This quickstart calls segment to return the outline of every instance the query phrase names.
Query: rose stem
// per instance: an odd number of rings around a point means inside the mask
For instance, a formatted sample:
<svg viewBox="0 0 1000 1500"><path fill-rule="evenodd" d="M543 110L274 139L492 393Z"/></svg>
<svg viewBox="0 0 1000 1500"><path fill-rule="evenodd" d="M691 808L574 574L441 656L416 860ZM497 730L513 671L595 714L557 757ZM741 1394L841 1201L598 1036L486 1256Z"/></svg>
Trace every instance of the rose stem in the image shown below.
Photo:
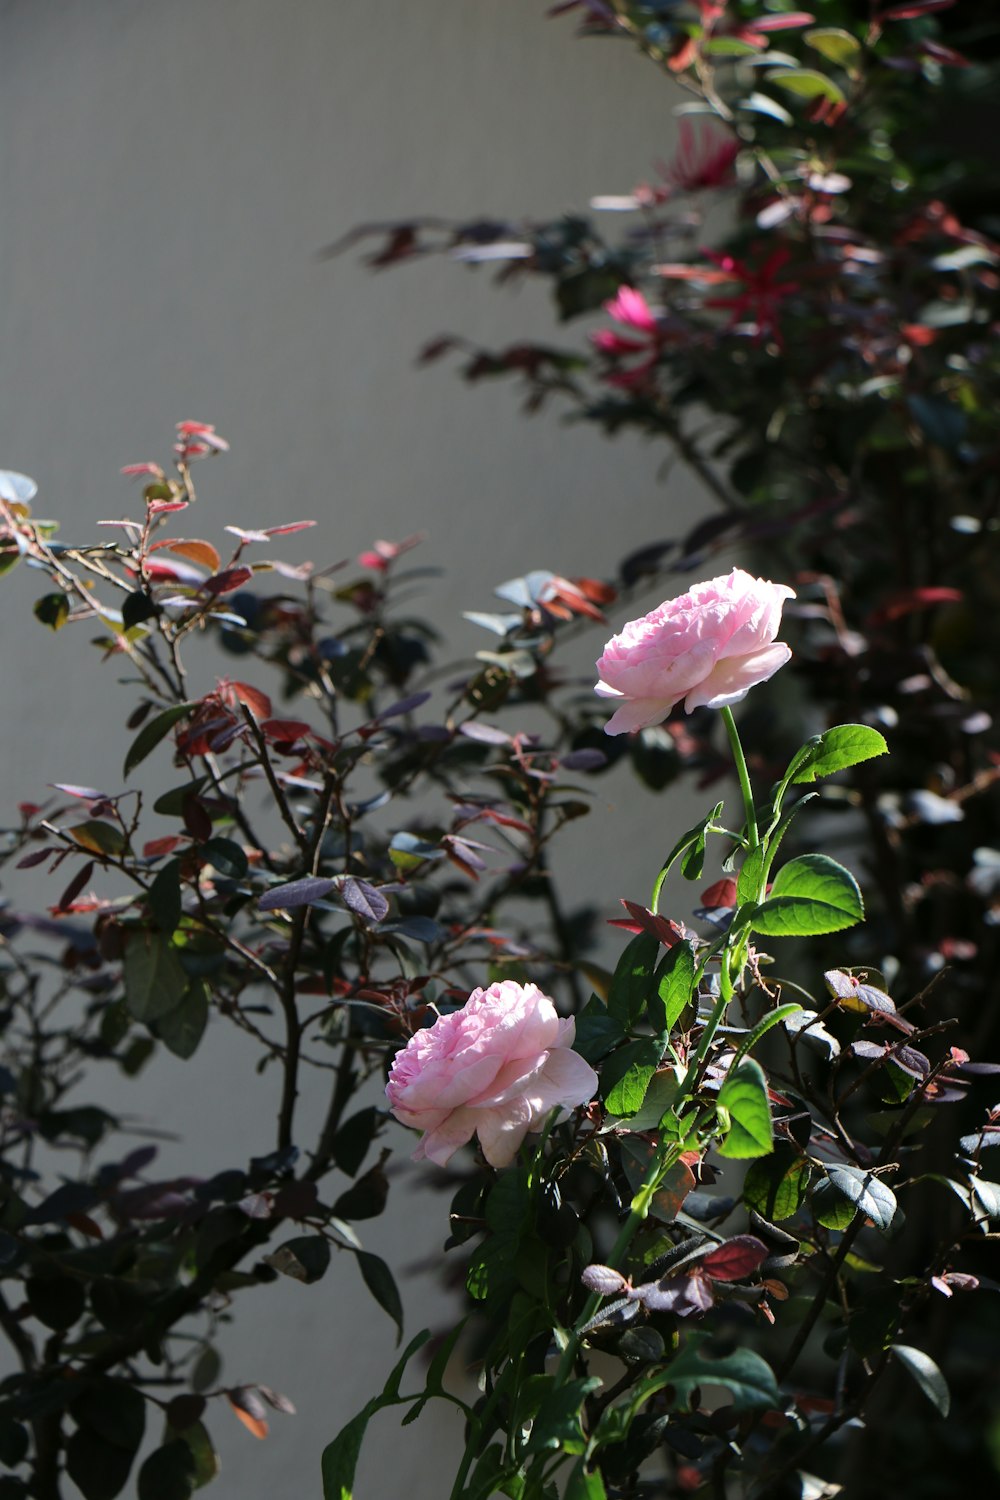
<svg viewBox="0 0 1000 1500"><path fill-rule="evenodd" d="M728 706L723 706L720 711L728 736L736 767L746 814L747 830L749 847L751 851L757 848L760 843L752 791L746 761L732 712Z"/></svg>

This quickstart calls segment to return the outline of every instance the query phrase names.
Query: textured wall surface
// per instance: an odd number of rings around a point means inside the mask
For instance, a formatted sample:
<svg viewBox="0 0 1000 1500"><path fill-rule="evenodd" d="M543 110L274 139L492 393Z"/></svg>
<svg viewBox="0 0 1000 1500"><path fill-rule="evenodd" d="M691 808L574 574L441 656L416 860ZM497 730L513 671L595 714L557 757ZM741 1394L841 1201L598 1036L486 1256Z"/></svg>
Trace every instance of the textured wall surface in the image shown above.
<svg viewBox="0 0 1000 1500"><path fill-rule="evenodd" d="M459 612L487 605L491 585L535 565L600 575L631 547L689 525L699 502L681 477L661 484L653 451L561 428L552 416L526 423L505 387L463 387L445 368L413 369L422 343L446 329L495 343L552 332L549 310L536 290L496 291L481 272L430 262L374 277L351 255L323 262L316 251L360 222L424 211L445 214L543 212L581 207L593 192L625 192L672 148L671 100L658 76L617 44L572 41L569 22L547 21L538 0L5 0L0 53L0 203L0 465L32 473L42 485L38 513L62 516L65 539L89 538L93 522L134 507L120 464L168 454L173 422L188 417L215 422L234 450L200 471L204 535L218 539L222 525L317 517L307 546L322 562L355 554L375 537L429 532L421 560L445 570L431 611L465 654L487 643ZM210 1422L224 1456L218 1500L317 1495L320 1445L382 1381L393 1352L386 1322L360 1290L352 1264L311 1289L285 1282L242 1304L225 1343L229 1379L263 1380L290 1393L301 1411L258 1445L222 1412ZM130 701L81 635L53 637L29 616L39 579L18 568L0 596L0 760L7 803L34 796L51 780L117 785L119 749L108 755ZM203 1135L206 1172L270 1148L271 1129L244 1037L215 1028L191 1066L166 1061L106 1099L140 1126L166 1123L163 1166L189 1166L184 1136ZM683 806L643 794L627 779L599 782L594 816L571 829L562 855L577 895L641 895ZM362 1496L440 1500L439 1462L449 1418L430 1415L401 1434L387 1418L365 1462ZM367 1238L402 1272L441 1244L446 1199L413 1181ZM443 1295L430 1276L407 1278L411 1330L434 1318ZM607 874L598 891L583 852L601 849Z"/></svg>

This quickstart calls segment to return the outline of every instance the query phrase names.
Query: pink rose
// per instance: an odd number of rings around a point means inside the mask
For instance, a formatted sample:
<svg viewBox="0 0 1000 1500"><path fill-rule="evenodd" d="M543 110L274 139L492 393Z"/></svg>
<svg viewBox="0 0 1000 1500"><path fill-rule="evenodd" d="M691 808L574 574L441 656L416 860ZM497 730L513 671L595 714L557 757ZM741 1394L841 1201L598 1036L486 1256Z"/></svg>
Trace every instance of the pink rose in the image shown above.
<svg viewBox="0 0 1000 1500"><path fill-rule="evenodd" d="M386 1090L391 1111L402 1123L424 1131L413 1159L427 1158L442 1166L477 1132L485 1158L495 1167L509 1166L527 1132L539 1129L553 1108L569 1109L589 1101L595 1095L598 1079L588 1064L572 1050L576 1022L558 1017L553 1001L534 986L505 981L473 991L464 1007L416 1033L393 1062Z"/></svg>
<svg viewBox="0 0 1000 1500"><path fill-rule="evenodd" d="M596 667L600 678L595 690L599 695L617 700L617 710L604 728L612 736L660 723L683 698L687 713L698 707L720 708L740 701L753 686L770 678L792 656L788 646L774 641L780 626L783 601L796 596L790 587L757 579L737 567L730 574L695 585L688 593L664 603L643 618L629 623L608 643Z"/></svg>

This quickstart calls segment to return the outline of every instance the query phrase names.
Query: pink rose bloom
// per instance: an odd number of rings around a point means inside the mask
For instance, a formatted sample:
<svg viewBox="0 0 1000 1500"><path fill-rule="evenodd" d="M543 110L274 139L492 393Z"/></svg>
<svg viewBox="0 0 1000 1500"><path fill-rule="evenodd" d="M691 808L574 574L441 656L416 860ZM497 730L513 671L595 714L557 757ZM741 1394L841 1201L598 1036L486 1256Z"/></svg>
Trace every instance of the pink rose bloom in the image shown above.
<svg viewBox="0 0 1000 1500"><path fill-rule="evenodd" d="M729 574L695 585L688 593L664 603L643 618L629 623L609 642L596 666L599 677L596 693L615 700L618 708L604 728L611 735L633 731L662 722L683 698L687 713L698 707L722 708L742 700L751 687L770 678L792 656L789 647L774 640L780 626L783 600L795 597L792 588L755 578L737 567Z"/></svg>
<svg viewBox="0 0 1000 1500"><path fill-rule="evenodd" d="M495 1167L509 1166L528 1131L540 1129L552 1108L571 1109L592 1099L599 1083L593 1070L572 1048L576 1022L559 1018L552 1001L535 986L506 981L473 991L462 1010L440 1017L432 1026L416 1033L394 1059L386 1090L391 1111L402 1123L424 1131L413 1159L428 1158L442 1167L476 1133L486 1159Z"/></svg>

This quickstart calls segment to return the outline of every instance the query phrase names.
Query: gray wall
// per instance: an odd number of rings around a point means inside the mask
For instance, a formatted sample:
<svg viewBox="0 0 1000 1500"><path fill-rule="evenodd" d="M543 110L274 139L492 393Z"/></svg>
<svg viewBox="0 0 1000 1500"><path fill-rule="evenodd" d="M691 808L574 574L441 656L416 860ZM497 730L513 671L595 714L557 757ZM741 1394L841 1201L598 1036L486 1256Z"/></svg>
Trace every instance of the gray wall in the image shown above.
<svg viewBox="0 0 1000 1500"><path fill-rule="evenodd" d="M538 290L496 291L486 275L432 262L373 277L353 255L323 263L315 252L358 223L409 214L542 213L583 206L591 193L627 191L672 144L671 97L654 72L618 44L572 41L572 18L550 22L532 0L5 0L0 51L2 255L0 262L0 465L32 473L42 485L38 513L62 516L65 539L89 539L94 521L135 509L121 463L168 456L173 422L190 417L215 422L234 450L200 471L205 518L198 532L218 540L223 524L317 517L321 528L288 544L287 557L349 558L376 537L429 531L422 558L448 574L432 609L463 653L489 643L459 613L488 606L489 586L533 566L602 574L631 547L685 526L699 503L679 477L660 485L653 451L519 416L513 393L498 385L468 389L443 368L415 371L412 359L424 341L447 329L492 343L551 333L551 316ZM352 1265L311 1289L285 1283L241 1304L226 1342L228 1378L266 1381L290 1393L301 1410L258 1445L222 1412L211 1422L224 1456L219 1499L317 1495L320 1444L381 1383L392 1356L390 1332L362 1294ZM85 632L52 636L29 616L39 581L20 568L2 584L0 757L7 808L56 779L115 786L127 696L92 658ZM162 1165L189 1166L183 1138L204 1134L211 1171L268 1148L272 1132L245 1038L217 1027L192 1065L161 1064L107 1101L138 1122L169 1127ZM601 783L594 817L572 829L562 855L577 895L641 897L681 808L645 796L628 779ZM388 1419L365 1462L361 1496L439 1500L442 1432L459 1439L448 1419L431 1416L401 1434ZM368 1238L402 1270L442 1242L446 1198L413 1180ZM442 1293L429 1276L407 1279L411 1331L441 1313ZM599 848L605 872L597 885L591 861Z"/></svg>

